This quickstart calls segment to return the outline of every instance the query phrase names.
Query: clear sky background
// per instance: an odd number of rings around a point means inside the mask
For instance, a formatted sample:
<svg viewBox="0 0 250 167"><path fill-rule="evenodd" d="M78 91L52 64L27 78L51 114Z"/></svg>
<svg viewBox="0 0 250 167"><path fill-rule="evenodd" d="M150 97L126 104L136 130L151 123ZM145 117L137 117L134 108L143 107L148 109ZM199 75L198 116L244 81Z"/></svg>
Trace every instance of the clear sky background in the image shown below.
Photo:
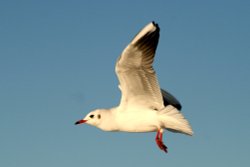
<svg viewBox="0 0 250 167"><path fill-rule="evenodd" d="M42 1L7 1L1 0L0 6L0 166L9 167L49 167L90 166L94 167L105 166L117 166L121 167L136 166L150 167L155 166L167 166L176 167L183 166L204 167L217 166L224 167L249 166L250 144L250 114L249 110L250 94L250 1L237 0L183 1L158 0L150 1L83 1L79 0L73 1L58 0ZM164 134L164 140L170 151L166 154L158 149L154 141L155 133L140 133L104 132L96 128L87 125L75 126L74 123L94 108L108 108L119 104L120 93L117 87L118 83L114 70L116 60L124 48L141 28L153 20L158 23L161 29L161 35L154 65L162 88L167 89L179 99L183 106L182 111L191 124L195 133L193 137L168 132Z"/></svg>

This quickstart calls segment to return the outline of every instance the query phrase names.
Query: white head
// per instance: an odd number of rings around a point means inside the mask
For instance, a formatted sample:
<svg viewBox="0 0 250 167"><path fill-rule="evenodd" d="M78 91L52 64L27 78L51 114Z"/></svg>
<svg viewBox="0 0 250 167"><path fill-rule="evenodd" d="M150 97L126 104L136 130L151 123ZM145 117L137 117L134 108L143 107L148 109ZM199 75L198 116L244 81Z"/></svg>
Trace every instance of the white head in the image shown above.
<svg viewBox="0 0 250 167"><path fill-rule="evenodd" d="M102 120L102 110L97 109L97 110L92 111L85 116L85 118L76 122L75 125L79 124L84 123L94 126L98 127L98 124L99 126Z"/></svg>
<svg viewBox="0 0 250 167"><path fill-rule="evenodd" d="M92 111L85 116L85 118L76 122L75 125L85 123L99 128L105 131L117 131L117 128L116 123L113 119L112 109L99 109Z"/></svg>

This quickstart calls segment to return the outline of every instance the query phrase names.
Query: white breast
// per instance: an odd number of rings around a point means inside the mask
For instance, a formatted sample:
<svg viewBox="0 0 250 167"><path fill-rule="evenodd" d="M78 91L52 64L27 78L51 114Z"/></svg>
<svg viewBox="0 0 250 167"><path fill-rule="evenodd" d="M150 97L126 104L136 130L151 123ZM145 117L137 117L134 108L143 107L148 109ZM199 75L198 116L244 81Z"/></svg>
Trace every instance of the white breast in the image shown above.
<svg viewBox="0 0 250 167"><path fill-rule="evenodd" d="M130 111L132 109L130 108L128 112L128 110L123 111L121 112L117 112L116 116L117 126L119 131L134 132L147 132L158 131L156 130L160 127L157 115L157 111L146 108L144 109L138 109L137 111L135 108L132 110L136 110L136 111Z"/></svg>

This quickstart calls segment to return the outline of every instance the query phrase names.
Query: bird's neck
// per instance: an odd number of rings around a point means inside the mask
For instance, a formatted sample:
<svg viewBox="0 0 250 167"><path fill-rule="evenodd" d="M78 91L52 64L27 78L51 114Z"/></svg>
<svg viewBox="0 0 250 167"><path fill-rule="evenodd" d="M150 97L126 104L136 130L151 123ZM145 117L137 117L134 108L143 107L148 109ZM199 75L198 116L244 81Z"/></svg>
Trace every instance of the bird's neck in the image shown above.
<svg viewBox="0 0 250 167"><path fill-rule="evenodd" d="M115 116L116 111L115 113L116 108L113 108L109 109L103 109L102 116L101 120L102 118L102 120L100 124L98 125L98 129L99 128L105 131L117 131L118 129L117 130L117 125L115 119L114 120Z"/></svg>

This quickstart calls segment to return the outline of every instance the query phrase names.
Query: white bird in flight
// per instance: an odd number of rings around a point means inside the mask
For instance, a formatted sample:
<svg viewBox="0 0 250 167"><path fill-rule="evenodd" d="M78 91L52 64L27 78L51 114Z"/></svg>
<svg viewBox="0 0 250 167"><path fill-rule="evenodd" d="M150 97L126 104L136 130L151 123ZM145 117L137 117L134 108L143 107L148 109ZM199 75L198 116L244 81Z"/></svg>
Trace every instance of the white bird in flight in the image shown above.
<svg viewBox="0 0 250 167"><path fill-rule="evenodd" d="M174 132L190 135L194 134L191 127L180 111L181 109L181 105L177 99L166 91L160 88L155 72L152 66L159 38L159 32L160 30L158 26L155 22L152 22L147 25L138 33L127 47L123 51L116 63L115 70L120 83L118 87L121 91L121 100L119 106L108 109L97 109L87 114L86 117L76 122L75 124L85 123L96 127L106 131L140 132L157 132L155 140L160 149L167 153L167 147L163 142L162 138L164 129Z"/></svg>

